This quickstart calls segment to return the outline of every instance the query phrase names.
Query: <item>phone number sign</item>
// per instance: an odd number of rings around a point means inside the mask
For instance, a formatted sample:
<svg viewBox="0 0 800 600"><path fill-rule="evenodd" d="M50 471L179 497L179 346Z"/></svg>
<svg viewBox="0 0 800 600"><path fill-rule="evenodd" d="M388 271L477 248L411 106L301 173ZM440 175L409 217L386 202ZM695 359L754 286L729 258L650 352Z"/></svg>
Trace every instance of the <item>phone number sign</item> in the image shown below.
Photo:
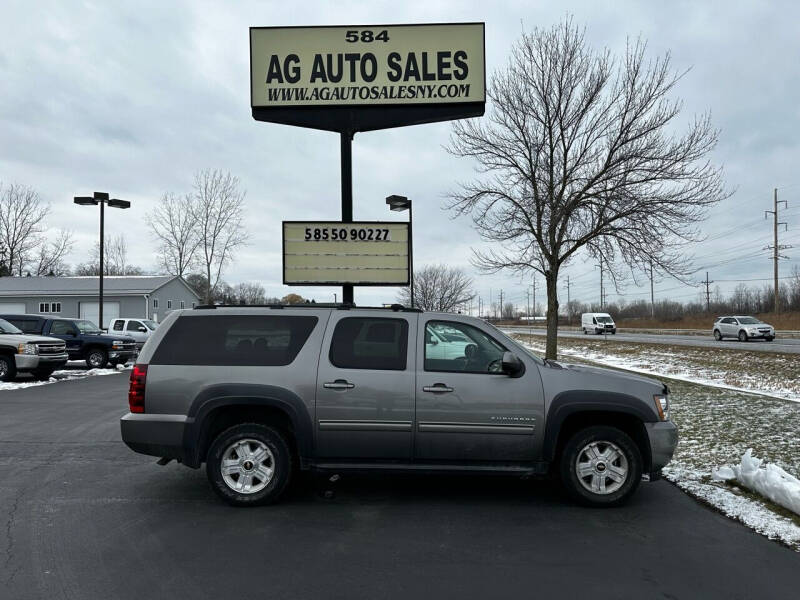
<svg viewBox="0 0 800 600"><path fill-rule="evenodd" d="M408 285L410 280L409 226L408 222L362 222L346 223L330 221L314 222L284 221L283 226L283 284L304 285Z"/></svg>

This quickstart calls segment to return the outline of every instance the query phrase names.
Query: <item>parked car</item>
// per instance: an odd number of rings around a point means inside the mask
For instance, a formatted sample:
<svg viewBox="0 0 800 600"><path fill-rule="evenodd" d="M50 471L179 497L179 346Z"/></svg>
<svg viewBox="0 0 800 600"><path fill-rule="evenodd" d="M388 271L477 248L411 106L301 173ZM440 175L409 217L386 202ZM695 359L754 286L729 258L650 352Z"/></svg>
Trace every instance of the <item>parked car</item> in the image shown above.
<svg viewBox="0 0 800 600"><path fill-rule="evenodd" d="M106 334L91 321L80 319L58 318L26 314L22 315L0 315L0 318L4 319L26 333L53 337L65 342L69 360L84 360L89 368L101 368L110 363L111 365L124 364L135 356L136 351L134 338L128 336Z"/></svg>
<svg viewBox="0 0 800 600"><path fill-rule="evenodd" d="M621 504L634 492L644 475L656 480L674 452L679 432L669 418L669 389L657 380L620 372L541 359L485 321L464 315L425 312L399 307L380 309L288 306L266 307L207 307L171 313L151 336L132 371L128 399L130 412L121 419L122 440L134 451L159 457L159 465L174 459L196 469L204 463L211 486L224 501L243 507L278 500L296 468L338 473L351 470L505 473L524 477L557 474L569 492L582 503L605 506ZM450 343L462 351L432 356L428 333L454 331L452 342L442 335L436 347Z"/></svg>
<svg viewBox="0 0 800 600"><path fill-rule="evenodd" d="M36 380L47 380L55 370L65 365L68 359L65 344L62 340L50 337L28 335L7 321L0 319L0 381L13 381L19 373L31 373Z"/></svg>
<svg viewBox="0 0 800 600"><path fill-rule="evenodd" d="M581 319L582 329L584 334L592 333L599 334L607 333L616 334L617 329L616 325L611 316L607 313L583 313Z"/></svg>
<svg viewBox="0 0 800 600"><path fill-rule="evenodd" d="M712 334L717 341L720 341L726 337L733 337L742 342L746 342L750 339L763 339L771 343L775 338L775 332L774 327L751 316L721 316L716 319L712 329Z"/></svg>
<svg viewBox="0 0 800 600"><path fill-rule="evenodd" d="M112 320L107 331L110 334L123 334L131 337L135 340L137 351L141 350L151 333L157 328L157 323L151 320L138 318L117 318Z"/></svg>

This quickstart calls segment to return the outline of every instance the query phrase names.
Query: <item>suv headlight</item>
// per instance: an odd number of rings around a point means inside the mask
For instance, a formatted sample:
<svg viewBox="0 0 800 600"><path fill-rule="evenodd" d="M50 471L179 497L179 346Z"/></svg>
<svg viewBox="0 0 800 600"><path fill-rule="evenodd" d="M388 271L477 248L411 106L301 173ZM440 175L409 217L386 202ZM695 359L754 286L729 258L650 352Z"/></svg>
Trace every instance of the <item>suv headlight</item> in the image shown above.
<svg viewBox="0 0 800 600"><path fill-rule="evenodd" d="M112 349L116 350L120 350L124 348L123 347L124 342L119 340L115 340L113 341L112 342Z"/></svg>
<svg viewBox="0 0 800 600"><path fill-rule="evenodd" d="M19 344L18 349L18 354L32 355L36 355L39 353L37 344L30 343L23 343Z"/></svg>
<svg viewBox="0 0 800 600"><path fill-rule="evenodd" d="M669 420L669 399L667 395L663 394L654 395L654 400L659 417L663 421Z"/></svg>

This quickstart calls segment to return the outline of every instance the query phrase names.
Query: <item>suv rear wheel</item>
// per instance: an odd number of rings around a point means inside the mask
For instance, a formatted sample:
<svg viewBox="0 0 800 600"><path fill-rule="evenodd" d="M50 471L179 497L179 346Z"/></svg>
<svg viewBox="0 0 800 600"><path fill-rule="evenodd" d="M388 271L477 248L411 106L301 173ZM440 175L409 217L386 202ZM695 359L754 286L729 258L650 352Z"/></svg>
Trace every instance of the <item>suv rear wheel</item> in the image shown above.
<svg viewBox="0 0 800 600"><path fill-rule="evenodd" d="M592 426L579 431L569 439L562 453L560 461L561 480L566 489L575 499L584 504L602 507L616 506L624 503L637 488L641 480L643 463L639 449L633 440L624 432L616 428L608 426Z"/></svg>
<svg viewBox="0 0 800 600"><path fill-rule="evenodd" d="M713 336L716 341L720 341L722 340L722 336L719 330L715 329L713 333Z"/></svg>
<svg viewBox="0 0 800 600"><path fill-rule="evenodd" d="M237 506L252 506L272 503L282 494L289 482L292 468L292 459L289 447L283 435L271 427L255 423L247 423L234 426L219 434L210 447L206 462L207 476L215 492L228 503Z"/></svg>

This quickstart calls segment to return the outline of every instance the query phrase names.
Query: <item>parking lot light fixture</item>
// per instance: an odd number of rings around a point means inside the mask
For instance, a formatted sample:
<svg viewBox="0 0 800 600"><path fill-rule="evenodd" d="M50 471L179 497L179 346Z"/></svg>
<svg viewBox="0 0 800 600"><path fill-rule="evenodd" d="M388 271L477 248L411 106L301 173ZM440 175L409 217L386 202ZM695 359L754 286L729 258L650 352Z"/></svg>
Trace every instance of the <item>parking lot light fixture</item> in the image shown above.
<svg viewBox="0 0 800 600"><path fill-rule="evenodd" d="M94 192L93 196L77 196L73 198L74 203L83 206L100 205L100 230L99 253L99 281L98 304L98 325L102 330L103 326L103 298L104 254L104 209L105 203L114 208L127 209L131 205L129 201L118 199L112 199L108 193L104 192Z"/></svg>
<svg viewBox="0 0 800 600"><path fill-rule="evenodd" d="M391 195L386 198L386 203L392 211L401 212L407 210L409 211L409 244L410 288L410 298L411 308L415 307L414 296L414 283L413 260L413 223L412 202L408 197L396 195Z"/></svg>

